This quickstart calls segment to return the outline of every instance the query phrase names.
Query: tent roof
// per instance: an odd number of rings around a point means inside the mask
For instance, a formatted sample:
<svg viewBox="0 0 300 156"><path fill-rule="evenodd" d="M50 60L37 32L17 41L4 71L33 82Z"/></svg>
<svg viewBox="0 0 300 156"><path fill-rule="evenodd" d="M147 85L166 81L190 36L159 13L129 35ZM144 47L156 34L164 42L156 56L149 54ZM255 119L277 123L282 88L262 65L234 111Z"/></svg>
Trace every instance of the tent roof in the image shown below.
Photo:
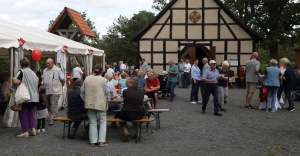
<svg viewBox="0 0 300 156"><path fill-rule="evenodd" d="M51 26L48 31L52 33L56 33L56 29L68 29L69 26L74 22L74 23L81 33L82 34L87 35L85 36L95 37L95 35L90 28L86 22L85 22L80 13L72 9L65 7L64 9L59 15Z"/></svg>
<svg viewBox="0 0 300 156"><path fill-rule="evenodd" d="M84 55L89 54L89 50L93 50L93 54L97 56L102 56L104 52L103 50L97 49L87 45L68 39L48 32L43 30L38 29L33 27L14 24L4 21L0 20L0 48L5 48L7 49L13 47L18 48L19 44L18 39L22 38L23 39L25 40L25 45L24 43L23 48L29 50L38 49L45 52L47 51L50 52L56 52L59 50L63 49L63 46L68 46L67 52L74 54L82 54Z"/></svg>

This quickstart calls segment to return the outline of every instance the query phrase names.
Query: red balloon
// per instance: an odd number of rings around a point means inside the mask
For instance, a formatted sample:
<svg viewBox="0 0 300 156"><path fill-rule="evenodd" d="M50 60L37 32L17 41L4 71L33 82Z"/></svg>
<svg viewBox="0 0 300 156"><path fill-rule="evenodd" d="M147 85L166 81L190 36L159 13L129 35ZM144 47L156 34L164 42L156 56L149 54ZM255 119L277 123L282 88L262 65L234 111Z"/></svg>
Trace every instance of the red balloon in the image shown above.
<svg viewBox="0 0 300 156"><path fill-rule="evenodd" d="M32 58L37 62L39 62L42 56L42 54L40 50L36 49L35 48L32 52Z"/></svg>

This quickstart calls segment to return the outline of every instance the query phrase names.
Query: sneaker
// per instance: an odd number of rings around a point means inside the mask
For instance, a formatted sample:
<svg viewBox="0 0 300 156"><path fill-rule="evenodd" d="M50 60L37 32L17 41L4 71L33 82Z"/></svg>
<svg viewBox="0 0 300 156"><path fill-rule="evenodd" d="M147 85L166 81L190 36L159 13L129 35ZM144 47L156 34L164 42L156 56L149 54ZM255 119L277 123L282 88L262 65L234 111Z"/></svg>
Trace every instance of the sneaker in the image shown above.
<svg viewBox="0 0 300 156"><path fill-rule="evenodd" d="M287 108L286 111L294 111L296 109L292 108Z"/></svg>
<svg viewBox="0 0 300 156"><path fill-rule="evenodd" d="M44 133L45 131L45 129L43 129L40 131Z"/></svg>
<svg viewBox="0 0 300 156"><path fill-rule="evenodd" d="M125 142L129 142L129 137L130 135L128 131L127 131L123 134L125 134L124 141Z"/></svg>
<svg viewBox="0 0 300 156"><path fill-rule="evenodd" d="M189 103L193 104L197 104L196 103L195 101L193 101Z"/></svg>
<svg viewBox="0 0 300 156"><path fill-rule="evenodd" d="M255 109L253 106L249 105L250 106L245 106L245 109Z"/></svg>
<svg viewBox="0 0 300 156"><path fill-rule="evenodd" d="M69 137L70 139L74 139L75 137L75 135L77 131L75 128L72 128L70 132Z"/></svg>
<svg viewBox="0 0 300 156"><path fill-rule="evenodd" d="M274 109L272 109L271 112L276 112L276 110Z"/></svg>
<svg viewBox="0 0 300 156"><path fill-rule="evenodd" d="M202 104L202 101L197 101L197 103Z"/></svg>
<svg viewBox="0 0 300 156"><path fill-rule="evenodd" d="M42 131L39 129L38 128L37 133L40 133Z"/></svg>

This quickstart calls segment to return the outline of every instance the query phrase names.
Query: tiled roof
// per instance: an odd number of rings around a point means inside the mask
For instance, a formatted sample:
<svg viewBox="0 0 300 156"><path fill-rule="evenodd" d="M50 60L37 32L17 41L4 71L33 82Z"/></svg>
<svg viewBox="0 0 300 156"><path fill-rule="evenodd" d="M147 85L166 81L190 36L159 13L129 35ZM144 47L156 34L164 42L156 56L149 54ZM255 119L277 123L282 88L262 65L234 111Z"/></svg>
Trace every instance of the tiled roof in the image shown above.
<svg viewBox="0 0 300 156"><path fill-rule="evenodd" d="M73 21L76 26L82 34L88 36L95 37L95 35L92 31L88 25L84 20L80 14L80 13L72 9L65 7L64 9L56 19L52 25L49 29L48 32L56 33L54 31L57 29L67 29L72 22ZM65 19L67 18L71 18L71 22L70 19Z"/></svg>

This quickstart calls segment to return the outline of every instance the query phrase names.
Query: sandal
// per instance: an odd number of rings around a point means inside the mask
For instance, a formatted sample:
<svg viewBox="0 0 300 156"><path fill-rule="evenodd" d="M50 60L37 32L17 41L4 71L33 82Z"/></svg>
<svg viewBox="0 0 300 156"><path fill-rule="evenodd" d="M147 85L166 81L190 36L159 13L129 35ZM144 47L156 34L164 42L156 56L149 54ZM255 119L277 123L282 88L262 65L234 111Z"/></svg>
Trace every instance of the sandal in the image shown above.
<svg viewBox="0 0 300 156"><path fill-rule="evenodd" d="M92 148L93 147L96 145L93 143L90 144Z"/></svg>
<svg viewBox="0 0 300 156"><path fill-rule="evenodd" d="M99 146L102 147L109 145L109 141L108 143L107 141L103 143L99 143Z"/></svg>
<svg viewBox="0 0 300 156"><path fill-rule="evenodd" d="M54 120L50 120L49 123L49 125L54 125Z"/></svg>

